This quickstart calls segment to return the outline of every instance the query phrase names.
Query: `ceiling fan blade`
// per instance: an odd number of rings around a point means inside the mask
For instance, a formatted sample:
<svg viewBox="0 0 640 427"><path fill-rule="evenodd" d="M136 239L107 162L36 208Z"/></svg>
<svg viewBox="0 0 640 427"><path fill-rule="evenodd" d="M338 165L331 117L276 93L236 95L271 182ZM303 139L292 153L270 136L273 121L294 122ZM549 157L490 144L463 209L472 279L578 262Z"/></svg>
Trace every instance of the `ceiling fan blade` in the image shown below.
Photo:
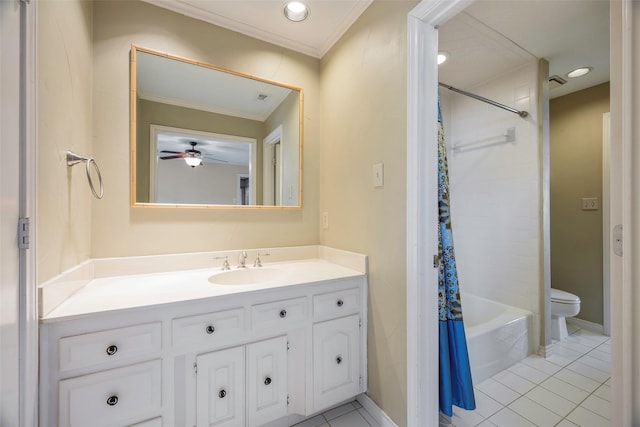
<svg viewBox="0 0 640 427"><path fill-rule="evenodd" d="M174 156L158 157L162 160L175 159L181 158L184 158L184 155L172 155Z"/></svg>
<svg viewBox="0 0 640 427"><path fill-rule="evenodd" d="M183 152L173 151L165 150L160 151L161 155L162 153L179 154L184 154Z"/></svg>
<svg viewBox="0 0 640 427"><path fill-rule="evenodd" d="M204 154L203 158L214 161L222 163L228 163L228 161L221 159L216 158L205 155Z"/></svg>

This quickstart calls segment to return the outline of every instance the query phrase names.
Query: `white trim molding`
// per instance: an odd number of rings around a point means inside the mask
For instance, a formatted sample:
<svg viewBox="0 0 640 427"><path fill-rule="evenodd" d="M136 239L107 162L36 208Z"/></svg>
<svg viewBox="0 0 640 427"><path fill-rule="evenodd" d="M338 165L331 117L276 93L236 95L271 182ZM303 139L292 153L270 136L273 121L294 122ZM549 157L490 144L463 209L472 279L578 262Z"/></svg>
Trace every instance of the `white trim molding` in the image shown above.
<svg viewBox="0 0 640 427"><path fill-rule="evenodd" d="M586 329L590 331L599 333L604 335L604 330L603 325L574 317L566 318L567 324L571 324L581 329Z"/></svg>
<svg viewBox="0 0 640 427"><path fill-rule="evenodd" d="M438 342L437 309L437 270L433 265L438 243L437 232L437 93L438 72L436 60L438 48L438 36L437 27L465 8L470 2L466 0L424 0L408 14L407 118L407 326L407 427L438 426L438 346L433 344Z"/></svg>
<svg viewBox="0 0 640 427"><path fill-rule="evenodd" d="M20 217L30 218L30 248L20 250L20 315L19 319L20 331L20 427L34 426L38 424L39 332L37 278L36 258L37 236L37 67L37 7L35 2L20 0L20 27L21 64L20 125L21 129L20 146Z"/></svg>
<svg viewBox="0 0 640 427"><path fill-rule="evenodd" d="M398 427L388 415L367 395L363 393L357 396L356 400L360 403L367 413L382 427Z"/></svg>
<svg viewBox="0 0 640 427"><path fill-rule="evenodd" d="M637 76L640 71L640 49L638 27L640 20L640 5L633 0L610 1L610 33L611 83L610 90L611 120L611 152L610 219L611 227L621 223L623 230L623 256L617 256L610 250L610 289L612 361L611 426L629 427L640 424L640 378L637 374L640 361L639 335L640 319L633 313L639 302L640 265L637 261L640 238L639 192L640 186L640 162L637 141L640 136L640 124L636 119L640 111L640 96Z"/></svg>

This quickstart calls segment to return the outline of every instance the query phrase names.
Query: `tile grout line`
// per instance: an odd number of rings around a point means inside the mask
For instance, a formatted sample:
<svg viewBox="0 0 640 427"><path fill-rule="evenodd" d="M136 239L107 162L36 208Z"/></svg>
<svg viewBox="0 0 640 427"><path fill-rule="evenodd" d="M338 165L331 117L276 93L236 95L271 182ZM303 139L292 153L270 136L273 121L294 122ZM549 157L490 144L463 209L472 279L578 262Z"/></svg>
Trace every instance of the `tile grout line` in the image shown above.
<svg viewBox="0 0 640 427"><path fill-rule="evenodd" d="M590 412L603 418L606 418L601 415L596 413L585 407L581 406L581 405L603 385L604 385L604 382L597 388L597 389L592 392L584 399L573 408L566 416L562 418L559 422L563 422L561 421L566 420L570 422L572 422L573 421L567 419L568 416L572 413L579 407L581 407L589 412ZM606 382L608 379L604 381ZM610 422L610 417L609 420Z"/></svg>
<svg viewBox="0 0 640 427"><path fill-rule="evenodd" d="M605 374L609 374L609 376L606 380L602 381L597 380L589 377L581 373L568 368L569 365L579 360L593 351L605 344L608 340L608 339L596 345L586 352L582 353L565 346L568 350L573 351L577 353L581 353L581 355L570 363L564 366L561 366L549 361L548 362L560 367L561 369L552 375L548 376L545 380L550 378L554 378L557 380L574 387L589 394L582 400L579 403L571 402L574 406L569 413L565 416L558 414L546 406L532 400L535 403L541 406L549 411L554 414L561 417L560 421L558 423L562 422L564 420L571 421L566 418L572 413L579 407L601 417L603 416L581 405L590 397L595 394L596 391L610 379L610 374L597 368L587 365L587 366ZM574 385L566 382L559 378L555 378L556 374L563 369L567 369L576 374L580 375L584 377L592 380L599 384L597 388L591 392L590 392ZM493 380L497 382L509 389L519 394L519 396L507 405L503 405L503 407L499 410L503 410L505 408L509 408L509 404L510 405L519 400L523 397L526 397L526 393L523 394L509 386L495 379ZM520 378L534 384L534 388L541 387L549 392L558 395L552 391L541 385L543 383L536 383L522 376L515 372L511 371L507 368L511 374L515 375ZM546 373L538 370L534 366L527 365L528 367L546 375ZM528 421L534 423L529 419L520 413L513 411ZM489 418L484 418L483 416L483 420L479 423L475 425L477 425L485 421L489 421ZM570 334L573 335L581 329L579 329ZM530 389L527 393L532 390L534 389ZM496 414L490 415L492 416ZM583 345L583 344L577 343Z"/></svg>
<svg viewBox="0 0 640 427"><path fill-rule="evenodd" d="M532 399L528 399L546 409L551 413L561 417L556 426L564 421L571 422L568 417L579 408L606 419L606 417L582 405L587 400L593 396L611 378L610 372L603 371L582 361L582 364L603 374L609 376L604 380L598 380L570 368L569 365L579 361L584 357L597 350L603 353L609 353L601 349L610 343L610 337L602 336L607 338L599 343L583 336L582 340L592 343L588 345L578 342L574 343L589 349L586 351L579 351L566 345L561 346L571 353L579 354L578 358L560 356L567 360L572 359L569 363L562 365L543 358L542 359L559 368L554 374L550 375L522 361L521 362L529 368L541 374L546 376L545 380L538 383L527 378L515 372L508 368L496 374L507 371L517 377L534 385L534 387L525 393L521 393L508 385L503 383L495 378L495 375L490 378L494 381L517 394L519 396L506 405L504 405L489 394L478 388L473 387L478 391L486 395L491 399L500 405L500 409L487 417L480 415L481 420L475 424L476 426L485 422L491 422L489 419L505 409L509 409L529 422L536 424L525 416L514 410L508 406L524 397L535 388L540 387L546 391L555 395L563 397L541 384L551 378L552 378L587 394L585 398L576 403L567 399L564 399L573 404L571 410L564 416L555 412L550 408ZM564 369L588 379L599 385L592 391L588 391L555 376ZM584 328L578 328L569 335L573 336ZM593 356L589 356L603 363L611 363ZM606 400L606 399L596 395L599 399ZM610 422L610 414L608 419Z"/></svg>

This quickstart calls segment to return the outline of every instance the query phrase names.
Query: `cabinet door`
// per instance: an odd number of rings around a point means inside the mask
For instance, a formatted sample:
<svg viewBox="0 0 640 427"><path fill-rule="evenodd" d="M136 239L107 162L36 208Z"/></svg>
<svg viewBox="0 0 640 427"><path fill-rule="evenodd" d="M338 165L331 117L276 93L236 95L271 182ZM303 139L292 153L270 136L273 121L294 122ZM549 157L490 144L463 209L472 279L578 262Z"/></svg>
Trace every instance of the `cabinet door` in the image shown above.
<svg viewBox="0 0 640 427"><path fill-rule="evenodd" d="M351 316L315 324L313 330L314 410L317 411L357 395L359 391L360 373L360 338L359 315Z"/></svg>
<svg viewBox="0 0 640 427"><path fill-rule="evenodd" d="M197 427L221 426L228 427L245 427L244 406L245 393L244 386L245 379L244 374L244 346L228 349L197 356L197 380L196 391Z"/></svg>
<svg viewBox="0 0 640 427"><path fill-rule="evenodd" d="M284 336L247 345L247 373L248 379L247 383L248 413L249 426L259 426L287 415L287 338Z"/></svg>

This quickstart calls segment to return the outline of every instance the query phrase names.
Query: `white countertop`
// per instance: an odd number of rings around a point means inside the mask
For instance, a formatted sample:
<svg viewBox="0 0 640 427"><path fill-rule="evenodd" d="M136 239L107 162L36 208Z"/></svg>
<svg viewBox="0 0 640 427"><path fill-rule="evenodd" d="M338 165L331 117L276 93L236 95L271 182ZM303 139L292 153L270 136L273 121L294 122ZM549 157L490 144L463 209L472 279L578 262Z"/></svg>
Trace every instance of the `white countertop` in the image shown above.
<svg viewBox="0 0 640 427"><path fill-rule="evenodd" d="M206 298L282 287L301 284L331 280L342 278L364 276L363 272L322 259L301 260L267 263L263 263L263 267L249 267L253 269L264 269L273 268L280 271L278 277L258 284L242 285L223 285L211 283L208 279L213 275L226 273L220 267L145 274L135 274L98 278L91 280L53 309L41 317L42 322L60 320L64 318L94 313Z"/></svg>

